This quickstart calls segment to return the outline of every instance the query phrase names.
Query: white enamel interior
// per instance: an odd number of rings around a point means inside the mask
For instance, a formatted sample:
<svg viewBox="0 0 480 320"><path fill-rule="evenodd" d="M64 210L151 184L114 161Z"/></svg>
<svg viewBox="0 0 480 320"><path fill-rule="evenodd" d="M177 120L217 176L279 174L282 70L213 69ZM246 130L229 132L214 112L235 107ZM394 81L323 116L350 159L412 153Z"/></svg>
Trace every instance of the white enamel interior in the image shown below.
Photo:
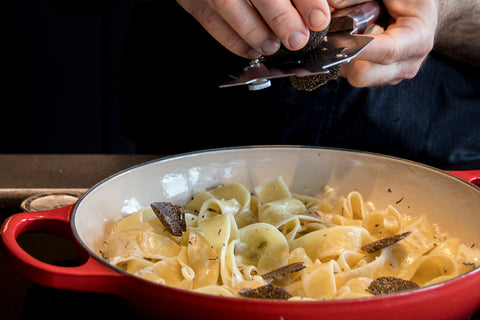
<svg viewBox="0 0 480 320"><path fill-rule="evenodd" d="M329 185L338 189L338 195L344 195L353 190L361 192L365 200L371 201L380 209L392 204L403 213L413 215L425 214L431 222L439 223L441 229L453 235L457 235L467 243L480 243L480 190L466 182L433 168L403 160L371 154L329 149L297 147L253 147L215 150L172 157L151 162L138 166L115 175L94 187L77 203L73 213L73 228L79 238L93 253L98 254L98 250L113 223L126 214L155 201L169 201L182 205L201 189L234 182L242 183L250 190L281 175L294 192L312 195L320 193L324 185Z"/></svg>

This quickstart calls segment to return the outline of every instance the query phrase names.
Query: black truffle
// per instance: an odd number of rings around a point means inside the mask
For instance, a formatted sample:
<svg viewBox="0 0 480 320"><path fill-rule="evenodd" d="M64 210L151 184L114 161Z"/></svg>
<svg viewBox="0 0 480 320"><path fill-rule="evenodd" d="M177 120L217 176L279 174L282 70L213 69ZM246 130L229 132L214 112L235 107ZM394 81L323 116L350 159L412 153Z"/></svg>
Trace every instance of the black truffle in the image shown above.
<svg viewBox="0 0 480 320"><path fill-rule="evenodd" d="M421 288L417 284L411 281L393 277L381 277L374 280L369 286L369 287L365 290L374 295L380 295L401 292Z"/></svg>
<svg viewBox="0 0 480 320"><path fill-rule="evenodd" d="M287 300L293 296L286 290L282 287L272 284L268 284L266 285L254 288L245 288L238 291L238 294L244 297L250 298L261 299L268 299Z"/></svg>
<svg viewBox="0 0 480 320"><path fill-rule="evenodd" d="M290 77L290 81L293 87L300 90L308 91L312 91L323 85L327 82L338 78L341 72L341 68L342 68L340 64L328 68L329 73L313 75L309 76L302 77L298 77L294 76Z"/></svg>
<svg viewBox="0 0 480 320"><path fill-rule="evenodd" d="M292 263L279 268L262 275L262 277L266 280L281 277L287 274L300 271L306 267L303 262L295 262L297 263Z"/></svg>
<svg viewBox="0 0 480 320"><path fill-rule="evenodd" d="M338 78L340 74L341 70L341 65L335 65L328 69L329 73L315 75L303 77L298 77L294 76L290 77L290 81L292 85L297 89L307 91L311 91L323 85L327 82ZM323 41L324 42L328 32L328 28L321 31L310 31L310 36L309 40L305 46L301 51L308 52L322 46Z"/></svg>
<svg viewBox="0 0 480 320"><path fill-rule="evenodd" d="M177 205L173 204L169 202L155 202L150 205L156 215L164 226L172 235L177 236L181 236L183 232L187 230L186 225L185 216L185 212L183 208Z"/></svg>
<svg viewBox="0 0 480 320"><path fill-rule="evenodd" d="M364 252L371 253L377 251L392 245L401 240L405 238L411 234L411 230L403 233L381 239L365 245L361 247L361 250L366 251Z"/></svg>
<svg viewBox="0 0 480 320"><path fill-rule="evenodd" d="M324 42L328 32L328 28L321 31L310 31L309 39L307 43L301 50L301 51L306 52L308 52L321 46L323 42Z"/></svg>

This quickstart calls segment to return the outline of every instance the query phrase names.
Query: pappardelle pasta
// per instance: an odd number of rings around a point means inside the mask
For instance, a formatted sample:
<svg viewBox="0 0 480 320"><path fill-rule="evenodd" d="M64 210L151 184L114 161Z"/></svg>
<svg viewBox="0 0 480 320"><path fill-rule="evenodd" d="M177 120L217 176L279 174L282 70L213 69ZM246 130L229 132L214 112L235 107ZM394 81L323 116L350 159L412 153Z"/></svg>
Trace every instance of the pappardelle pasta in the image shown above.
<svg viewBox="0 0 480 320"><path fill-rule="evenodd" d="M337 299L368 297L374 293L369 287L375 279L403 279L422 287L450 279L477 267L480 261L480 250L462 243L459 239L441 233L437 225L429 223L425 216L405 216L392 206L378 210L373 203L364 201L360 193L353 191L345 196L337 196L332 188L326 187L321 197L313 197L292 193L281 177L256 188L252 194L243 185L235 183L200 192L183 207L186 230L177 237L167 230L149 205L116 223L104 243L102 254L110 263L130 273L157 283L189 290L223 296L249 296L244 293L259 288L280 288L290 300ZM385 238L396 241L388 241L388 246L366 250L368 244ZM287 265L293 265L296 269L284 272ZM276 270L282 270L278 276L271 276Z"/></svg>

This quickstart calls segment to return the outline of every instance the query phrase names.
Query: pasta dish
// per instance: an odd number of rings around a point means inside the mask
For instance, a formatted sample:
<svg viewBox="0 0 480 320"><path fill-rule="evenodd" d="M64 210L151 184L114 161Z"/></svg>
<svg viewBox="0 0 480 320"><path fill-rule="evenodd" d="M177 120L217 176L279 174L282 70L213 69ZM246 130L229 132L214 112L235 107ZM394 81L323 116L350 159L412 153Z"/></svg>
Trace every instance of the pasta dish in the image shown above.
<svg viewBox="0 0 480 320"><path fill-rule="evenodd" d="M154 203L117 222L105 240L102 255L110 263L132 274L157 283L203 293L225 296L298 300L359 298L422 287L448 280L479 266L480 250L442 232L423 215L411 216L402 214L392 205L385 208L375 208L374 204L364 200L359 192L353 191L344 196L338 196L335 190L327 186L319 197L292 193L281 177L255 188L253 194L241 184L235 183L201 191L188 203L182 207L167 203Z"/></svg>

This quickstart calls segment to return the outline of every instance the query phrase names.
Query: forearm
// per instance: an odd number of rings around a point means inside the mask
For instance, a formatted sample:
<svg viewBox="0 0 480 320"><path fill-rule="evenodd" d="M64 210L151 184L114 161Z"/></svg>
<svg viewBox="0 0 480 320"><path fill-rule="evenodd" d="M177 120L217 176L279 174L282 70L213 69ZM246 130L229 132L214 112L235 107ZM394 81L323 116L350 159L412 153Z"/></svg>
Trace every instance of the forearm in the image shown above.
<svg viewBox="0 0 480 320"><path fill-rule="evenodd" d="M435 39L434 50L451 58L476 65L480 65L480 0L439 0L439 5L438 24Z"/></svg>

